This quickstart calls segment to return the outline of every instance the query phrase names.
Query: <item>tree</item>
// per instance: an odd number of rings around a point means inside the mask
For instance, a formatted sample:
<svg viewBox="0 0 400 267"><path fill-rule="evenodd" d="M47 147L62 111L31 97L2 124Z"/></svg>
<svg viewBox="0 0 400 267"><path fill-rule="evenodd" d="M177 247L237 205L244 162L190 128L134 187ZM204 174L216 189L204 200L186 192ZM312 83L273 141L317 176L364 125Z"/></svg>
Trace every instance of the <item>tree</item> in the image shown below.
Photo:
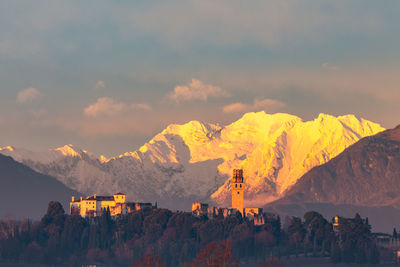
<svg viewBox="0 0 400 267"><path fill-rule="evenodd" d="M56 201L49 201L47 212L41 220L41 225L46 226L52 224L59 226L63 225L65 218L65 212L63 207L62 204Z"/></svg>
<svg viewBox="0 0 400 267"><path fill-rule="evenodd" d="M45 256L44 257L48 263L54 263L58 261L62 256L63 252L60 248L61 244L61 234L63 230L66 217L65 212L60 202L52 201L48 203L48 208L46 213L41 220L35 234L37 243L43 248Z"/></svg>
<svg viewBox="0 0 400 267"><path fill-rule="evenodd" d="M233 255L230 241L223 241L219 243L213 242L210 243L199 252L196 257L191 264L185 266L196 267L239 267L239 263L237 259Z"/></svg>
<svg viewBox="0 0 400 267"><path fill-rule="evenodd" d="M136 262L131 266L133 267L165 267L165 265L162 261L160 255L146 255L140 260Z"/></svg>
<svg viewBox="0 0 400 267"><path fill-rule="evenodd" d="M81 243L81 240L83 235L83 231L89 226L86 220L81 217L82 216L76 215L70 215L72 216L67 216L65 222L63 230L61 236L61 245L63 249L68 251L71 253L77 252L84 248Z"/></svg>
<svg viewBox="0 0 400 267"><path fill-rule="evenodd" d="M109 249L111 246L114 230L114 223L112 219L111 220L110 212L109 208L107 208L98 219L99 228L100 232L100 248L105 249Z"/></svg>
<svg viewBox="0 0 400 267"><path fill-rule="evenodd" d="M365 248L361 245L357 247L355 251L355 262L359 264L363 264L367 263L367 259L365 251Z"/></svg>
<svg viewBox="0 0 400 267"><path fill-rule="evenodd" d="M333 263L337 263L341 262L341 252L340 248L337 243L338 242L333 242L333 244L331 244L330 256L331 260Z"/></svg>
<svg viewBox="0 0 400 267"><path fill-rule="evenodd" d="M373 264L379 264L380 260L380 255L379 250L376 244L373 244L373 245L369 247L367 253L367 257L368 263Z"/></svg>
<svg viewBox="0 0 400 267"><path fill-rule="evenodd" d="M236 225L232 232L230 236L235 254L236 255L241 258L247 258L254 255L254 245L255 241L254 236L254 226L250 223L245 223L247 222L240 224Z"/></svg>
<svg viewBox="0 0 400 267"><path fill-rule="evenodd" d="M292 217L291 220L290 224L288 227L287 233L289 240L290 243L295 246L296 249L298 249L302 243L303 242L306 231L302 222L301 223L301 219L296 217Z"/></svg>
<svg viewBox="0 0 400 267"><path fill-rule="evenodd" d="M269 232L273 235L275 244L279 244L282 236L281 228L281 224L280 217L273 214L269 214L265 213L263 215L265 219L265 223L263 227L265 230Z"/></svg>
<svg viewBox="0 0 400 267"><path fill-rule="evenodd" d="M217 220L212 220L214 219L205 222L205 223L201 224L198 230L198 234L200 239L201 244L205 245L213 241L217 241L223 239L223 232L224 226L223 221Z"/></svg>
<svg viewBox="0 0 400 267"><path fill-rule="evenodd" d="M282 261L281 261L276 258L271 254L268 260L265 260L264 258L263 267L283 267L283 265Z"/></svg>
<svg viewBox="0 0 400 267"><path fill-rule="evenodd" d="M338 244L340 248L341 252L341 260L345 262L353 262L364 263L368 262L373 263L379 262L379 251L376 246L375 241L371 234L370 228L372 227L368 224L367 220L363 220L359 214L356 214L354 219L349 219L341 218L339 227L338 236Z"/></svg>
<svg viewBox="0 0 400 267"><path fill-rule="evenodd" d="M313 250L314 255L318 251L322 250L323 245L325 241L329 241L332 240L334 235L332 227L324 217L316 211L311 211L304 214L305 223L305 227L307 231L304 241L306 247L314 249ZM326 248L326 242L325 243L325 250Z"/></svg>

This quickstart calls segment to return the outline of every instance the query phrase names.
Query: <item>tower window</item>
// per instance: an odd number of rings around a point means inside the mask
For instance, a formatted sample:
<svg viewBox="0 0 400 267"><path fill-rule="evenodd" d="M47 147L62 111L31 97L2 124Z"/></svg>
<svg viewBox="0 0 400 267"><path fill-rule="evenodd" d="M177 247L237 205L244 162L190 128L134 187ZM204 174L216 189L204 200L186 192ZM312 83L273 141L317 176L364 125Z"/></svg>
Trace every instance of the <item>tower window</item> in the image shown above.
<svg viewBox="0 0 400 267"><path fill-rule="evenodd" d="M240 194L239 190L237 193L238 194Z"/></svg>
<svg viewBox="0 0 400 267"><path fill-rule="evenodd" d="M242 188L242 184L240 184L240 188Z"/></svg>
<svg viewBox="0 0 400 267"><path fill-rule="evenodd" d="M235 188L237 188L237 184L235 184Z"/></svg>

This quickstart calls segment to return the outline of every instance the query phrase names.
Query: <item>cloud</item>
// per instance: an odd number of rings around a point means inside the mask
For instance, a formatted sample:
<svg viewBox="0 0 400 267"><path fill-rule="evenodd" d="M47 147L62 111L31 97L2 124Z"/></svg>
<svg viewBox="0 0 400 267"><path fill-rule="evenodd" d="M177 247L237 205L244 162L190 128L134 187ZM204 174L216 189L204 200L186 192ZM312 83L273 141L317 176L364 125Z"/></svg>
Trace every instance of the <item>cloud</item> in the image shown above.
<svg viewBox="0 0 400 267"><path fill-rule="evenodd" d="M222 109L224 113L230 113L243 112L249 109L250 107L249 105L238 102L235 103L231 104L230 104L223 107Z"/></svg>
<svg viewBox="0 0 400 267"><path fill-rule="evenodd" d="M286 106L286 104L280 101L274 99L270 99L266 98L268 99L254 99L253 103L251 104L246 104L239 102L227 105L222 108L223 113L239 113L255 111L264 110L269 111L273 111L277 110Z"/></svg>
<svg viewBox="0 0 400 267"><path fill-rule="evenodd" d="M221 87L205 84L201 81L193 78L189 84L185 85L176 86L173 91L168 96L170 99L176 101L177 103L183 101L195 100L197 99L203 101L207 101L209 97L225 97L229 95L227 91L223 90Z"/></svg>
<svg viewBox="0 0 400 267"><path fill-rule="evenodd" d="M144 103L140 103L138 104L132 104L131 107L132 109L137 110L152 111L152 107L149 105Z"/></svg>
<svg viewBox="0 0 400 267"><path fill-rule="evenodd" d="M331 70L335 71L338 70L338 67L330 64L331 63L325 62L323 63L321 64L323 65L321 65L323 69Z"/></svg>
<svg viewBox="0 0 400 267"><path fill-rule="evenodd" d="M105 84L104 81L100 80L96 82L95 87L96 88L105 88Z"/></svg>
<svg viewBox="0 0 400 267"><path fill-rule="evenodd" d="M21 104L23 104L34 101L36 99L40 96L40 92L35 88L26 88L28 89L24 89L18 93L17 98L17 102Z"/></svg>
<svg viewBox="0 0 400 267"><path fill-rule="evenodd" d="M84 109L84 114L88 117L109 116L115 115L123 112L126 110L127 106L126 104L122 102L118 102L111 98L107 97L103 97L97 99L96 103L90 105Z"/></svg>
<svg viewBox="0 0 400 267"><path fill-rule="evenodd" d="M44 109L37 109L35 110L30 110L29 112L32 116L33 118L37 119L41 119L45 117L48 113L48 111Z"/></svg>
<svg viewBox="0 0 400 267"><path fill-rule="evenodd" d="M267 109L276 110L282 108L286 106L286 104L280 101L273 99L264 99L260 100L258 99L254 99L253 106L254 109Z"/></svg>
<svg viewBox="0 0 400 267"><path fill-rule="evenodd" d="M85 116L89 117L93 117L108 116L108 117L118 115L129 111L138 110L151 111L152 109L150 105L142 103L138 104L133 104L129 105L123 102L119 102L109 97L102 97L97 99L96 103L92 104L85 108L83 112Z"/></svg>

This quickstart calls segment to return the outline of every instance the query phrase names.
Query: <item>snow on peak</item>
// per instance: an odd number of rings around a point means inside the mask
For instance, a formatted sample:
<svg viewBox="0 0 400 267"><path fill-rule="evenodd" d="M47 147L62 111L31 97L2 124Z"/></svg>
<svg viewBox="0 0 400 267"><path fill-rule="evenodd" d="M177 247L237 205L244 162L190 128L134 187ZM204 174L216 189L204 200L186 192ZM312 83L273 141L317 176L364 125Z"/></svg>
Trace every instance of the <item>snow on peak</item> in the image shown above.
<svg viewBox="0 0 400 267"><path fill-rule="evenodd" d="M164 134L178 135L185 139L192 139L192 141L199 140L204 138L209 139L214 135L212 134L221 130L221 127L218 125L196 121L191 121L183 125L173 124L169 125L161 134L166 135Z"/></svg>
<svg viewBox="0 0 400 267"><path fill-rule="evenodd" d="M11 146L6 146L2 148L0 148L0 151L10 151L11 152L15 150L15 148Z"/></svg>
<svg viewBox="0 0 400 267"><path fill-rule="evenodd" d="M246 113L236 122L252 122L263 123L268 120L271 120L275 122L280 121L301 121L302 119L294 115L289 114L285 113L281 113L269 114L264 112L266 111L260 111L258 112L252 112Z"/></svg>
<svg viewBox="0 0 400 267"><path fill-rule="evenodd" d="M59 151L60 152L65 156L76 157L80 157L82 153L85 153L85 151L79 149L75 149L73 145L71 144L69 144L62 147L55 149L55 151Z"/></svg>
<svg viewBox="0 0 400 267"><path fill-rule="evenodd" d="M99 159L101 163L106 163L110 161L110 159L109 159L103 155L100 155Z"/></svg>

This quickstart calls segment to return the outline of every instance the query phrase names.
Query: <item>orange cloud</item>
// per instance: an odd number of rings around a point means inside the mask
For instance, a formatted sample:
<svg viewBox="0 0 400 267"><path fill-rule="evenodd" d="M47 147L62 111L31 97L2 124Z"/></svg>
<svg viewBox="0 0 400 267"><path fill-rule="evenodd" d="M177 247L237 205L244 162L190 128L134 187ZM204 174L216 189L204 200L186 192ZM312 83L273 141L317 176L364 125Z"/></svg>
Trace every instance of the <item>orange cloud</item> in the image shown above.
<svg viewBox="0 0 400 267"><path fill-rule="evenodd" d="M172 100L178 102L198 99L202 101L207 101L209 97L225 97L229 95L228 92L217 86L206 84L199 80L193 78L189 84L175 87L173 92L172 92L167 96Z"/></svg>
<svg viewBox="0 0 400 267"><path fill-rule="evenodd" d="M129 105L123 102L119 102L109 97L103 97L97 99L96 103L92 104L85 108L83 112L85 116L90 117L109 116L107 117L118 115L124 113L128 111L137 110L151 111L152 109L150 105L142 103Z"/></svg>
<svg viewBox="0 0 400 267"><path fill-rule="evenodd" d="M132 109L137 110L152 111L152 107L150 105L143 103L139 103L137 104L132 104L131 107Z"/></svg>
<svg viewBox="0 0 400 267"><path fill-rule="evenodd" d="M241 113L246 112L257 111L262 110L273 111L277 110L286 106L286 104L280 101L272 99L254 99L253 103L251 104L246 104L239 102L227 105L222 108L223 113Z"/></svg>
<svg viewBox="0 0 400 267"><path fill-rule="evenodd" d="M35 88L28 88L19 92L17 96L17 102L21 104L23 104L34 101L36 99L40 96L40 92Z"/></svg>
<svg viewBox="0 0 400 267"><path fill-rule="evenodd" d="M106 87L104 81L100 80L96 82L95 87L96 88L105 88Z"/></svg>
<svg viewBox="0 0 400 267"><path fill-rule="evenodd" d="M230 113L243 112L249 109L249 105L238 102L232 104L230 104L223 107L222 109L224 113Z"/></svg>
<svg viewBox="0 0 400 267"><path fill-rule="evenodd" d="M119 102L116 101L111 98L107 97L102 97L97 100L96 103L90 105L84 109L84 114L88 117L106 116L110 116L115 115L121 113L125 111L127 107L125 103Z"/></svg>

